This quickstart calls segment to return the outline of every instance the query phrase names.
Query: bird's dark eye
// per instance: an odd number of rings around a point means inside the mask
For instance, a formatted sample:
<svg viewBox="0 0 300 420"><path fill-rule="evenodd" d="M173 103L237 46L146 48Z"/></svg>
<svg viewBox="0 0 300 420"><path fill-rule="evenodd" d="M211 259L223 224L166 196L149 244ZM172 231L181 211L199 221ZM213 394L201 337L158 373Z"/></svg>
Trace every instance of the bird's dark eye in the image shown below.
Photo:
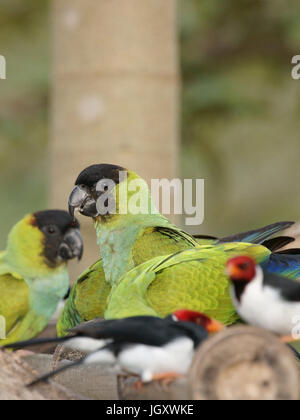
<svg viewBox="0 0 300 420"><path fill-rule="evenodd" d="M241 263L243 264L239 264L238 267L240 269L244 271L249 269L250 268L250 264L248 263Z"/></svg>
<svg viewBox="0 0 300 420"><path fill-rule="evenodd" d="M108 182L104 180L103 180L99 181L99 182L96 187L96 190L103 192L107 192L108 191L110 186Z"/></svg>
<svg viewBox="0 0 300 420"><path fill-rule="evenodd" d="M45 230L47 234L52 235L56 234L57 233L57 229L56 226L47 226Z"/></svg>
<svg viewBox="0 0 300 420"><path fill-rule="evenodd" d="M100 182L100 184L103 189L107 189L108 187L108 183L107 182L103 180L103 181Z"/></svg>

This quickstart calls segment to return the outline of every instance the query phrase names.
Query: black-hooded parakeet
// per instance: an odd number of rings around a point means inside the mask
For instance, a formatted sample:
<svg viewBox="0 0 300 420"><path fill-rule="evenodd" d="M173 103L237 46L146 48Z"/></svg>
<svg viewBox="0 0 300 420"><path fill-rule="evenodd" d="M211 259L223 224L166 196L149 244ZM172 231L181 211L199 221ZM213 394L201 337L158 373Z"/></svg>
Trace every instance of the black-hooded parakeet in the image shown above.
<svg viewBox="0 0 300 420"><path fill-rule="evenodd" d="M51 318L57 309L59 303L67 294L69 287L69 278L67 268L67 261L76 257L80 260L83 250L83 245L78 223L66 211L50 210L27 215L13 227L8 237L7 248L0 255L0 314L2 321L4 320L6 338L0 341L0 346L35 337L47 326Z"/></svg>

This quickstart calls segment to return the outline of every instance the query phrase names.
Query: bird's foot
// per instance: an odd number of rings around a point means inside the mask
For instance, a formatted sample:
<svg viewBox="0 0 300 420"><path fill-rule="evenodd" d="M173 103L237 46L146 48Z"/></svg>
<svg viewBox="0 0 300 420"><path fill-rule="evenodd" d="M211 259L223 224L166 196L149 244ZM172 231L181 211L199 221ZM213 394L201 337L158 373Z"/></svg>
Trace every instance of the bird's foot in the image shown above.
<svg viewBox="0 0 300 420"><path fill-rule="evenodd" d="M165 391L168 391L168 387L174 382L179 379L185 378L184 377L184 375L179 374L175 372L163 372L165 373L154 374L152 377L152 381L160 383Z"/></svg>
<svg viewBox="0 0 300 420"><path fill-rule="evenodd" d="M280 339L280 341L286 344L300 341L300 339L296 339L295 337L291 336L281 336Z"/></svg>

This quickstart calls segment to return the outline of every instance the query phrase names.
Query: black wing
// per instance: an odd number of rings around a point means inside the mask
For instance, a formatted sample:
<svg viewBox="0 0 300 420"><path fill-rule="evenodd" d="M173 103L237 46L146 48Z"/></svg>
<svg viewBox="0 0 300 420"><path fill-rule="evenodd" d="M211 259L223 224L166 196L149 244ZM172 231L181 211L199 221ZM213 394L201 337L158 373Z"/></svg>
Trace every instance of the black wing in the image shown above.
<svg viewBox="0 0 300 420"><path fill-rule="evenodd" d="M193 323L185 322L176 322L170 317L163 319L152 317L143 316L117 320L105 320L99 319L82 324L70 331L70 335L63 338L48 338L31 340L15 343L5 347L12 349L18 349L25 348L29 346L38 345L46 343L63 343L77 336L91 337L96 339L111 340L114 352L125 345L136 344L140 344L156 346L163 346L180 337L188 337L193 340L195 347L202 341L208 337L208 334L204 328Z"/></svg>
<svg viewBox="0 0 300 420"><path fill-rule="evenodd" d="M265 272L264 277L264 285L269 286L280 291L282 297L286 300L290 302L300 302L300 283L296 281L282 276L278 276L270 273Z"/></svg>
<svg viewBox="0 0 300 420"><path fill-rule="evenodd" d="M117 320L95 321L81 325L70 331L76 335L85 336L100 339L111 339L119 344L124 343L129 343L159 346L163 346L176 339L181 337L188 336L197 341L206 338L206 331L202 327L191 323L177 322L170 319L162 319L154 317L135 317Z"/></svg>
<svg viewBox="0 0 300 420"><path fill-rule="evenodd" d="M279 237L267 240L262 243L262 245L269 249L270 251L275 252L290 244L295 241L295 238L290 237L286 236L281 236Z"/></svg>

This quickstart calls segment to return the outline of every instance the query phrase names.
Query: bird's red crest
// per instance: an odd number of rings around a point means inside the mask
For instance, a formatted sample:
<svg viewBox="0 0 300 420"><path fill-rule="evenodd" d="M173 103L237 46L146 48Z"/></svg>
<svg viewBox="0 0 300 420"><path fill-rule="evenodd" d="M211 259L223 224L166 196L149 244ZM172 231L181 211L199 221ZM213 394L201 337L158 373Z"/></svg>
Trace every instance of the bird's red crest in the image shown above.
<svg viewBox="0 0 300 420"><path fill-rule="evenodd" d="M250 282L255 279L256 273L256 265L255 261L251 258L246 256L241 256L230 259L227 263L227 272L229 276L233 282Z"/></svg>

